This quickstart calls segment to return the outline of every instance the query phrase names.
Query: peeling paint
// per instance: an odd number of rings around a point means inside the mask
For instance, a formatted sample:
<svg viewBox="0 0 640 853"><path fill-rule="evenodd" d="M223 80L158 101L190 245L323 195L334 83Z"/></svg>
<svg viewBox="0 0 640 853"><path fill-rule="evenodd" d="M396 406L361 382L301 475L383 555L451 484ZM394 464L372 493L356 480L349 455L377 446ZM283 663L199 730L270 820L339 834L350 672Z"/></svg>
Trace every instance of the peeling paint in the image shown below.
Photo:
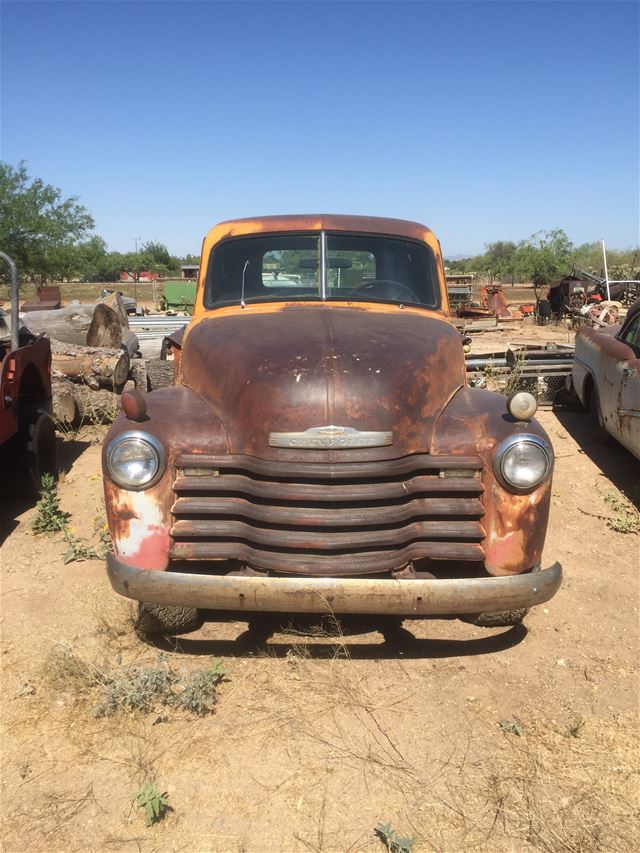
<svg viewBox="0 0 640 853"><path fill-rule="evenodd" d="M126 564L152 570L163 570L167 568L170 543L169 530L164 518L164 514L156 501L143 492L127 492L120 489L114 510L117 516L123 523L113 534L114 547L117 557Z"/></svg>

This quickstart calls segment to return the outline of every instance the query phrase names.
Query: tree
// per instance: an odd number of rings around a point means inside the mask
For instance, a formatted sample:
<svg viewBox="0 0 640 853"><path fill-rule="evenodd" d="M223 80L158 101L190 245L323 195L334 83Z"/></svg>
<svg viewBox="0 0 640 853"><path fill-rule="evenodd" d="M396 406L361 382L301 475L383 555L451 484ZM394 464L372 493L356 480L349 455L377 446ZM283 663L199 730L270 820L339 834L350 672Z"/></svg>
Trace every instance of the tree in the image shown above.
<svg viewBox="0 0 640 853"><path fill-rule="evenodd" d="M72 265L73 247L95 226L92 218L84 206L78 203L77 197L63 199L61 190L45 183L40 179L30 179L24 161L17 168L0 161L0 247L13 258L24 275L40 274L46 277L57 273L56 267L68 271Z"/></svg>
<svg viewBox="0 0 640 853"><path fill-rule="evenodd" d="M516 244L510 241L497 241L487 245L483 265L489 275L490 280L497 279L501 279L514 273L514 264L517 248Z"/></svg>
<svg viewBox="0 0 640 853"><path fill-rule="evenodd" d="M131 274L135 282L138 282L141 272L147 271L152 262L152 258L142 251L129 253L122 255L123 270Z"/></svg>
<svg viewBox="0 0 640 853"><path fill-rule="evenodd" d="M163 277L179 273L180 267L180 260L170 254L167 248L164 244L159 242L150 241L142 244L142 253L147 262L146 268L153 272L157 273Z"/></svg>
<svg viewBox="0 0 640 853"><path fill-rule="evenodd" d="M545 286L554 280L570 273L575 251L572 243L562 229L556 229L547 231L540 231L533 235L527 240L520 243L514 258L514 269L522 279L529 279L537 286Z"/></svg>

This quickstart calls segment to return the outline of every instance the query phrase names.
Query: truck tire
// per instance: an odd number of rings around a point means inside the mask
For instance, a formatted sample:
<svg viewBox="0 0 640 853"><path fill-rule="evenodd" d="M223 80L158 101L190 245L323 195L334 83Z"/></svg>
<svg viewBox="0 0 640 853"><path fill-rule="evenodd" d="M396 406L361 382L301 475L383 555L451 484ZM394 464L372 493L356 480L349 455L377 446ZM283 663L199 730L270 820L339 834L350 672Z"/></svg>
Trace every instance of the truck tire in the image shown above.
<svg viewBox="0 0 640 853"><path fill-rule="evenodd" d="M611 442L611 437L605 427L600 405L598 391L595 383L593 383L590 396L589 405L589 414L592 426L592 431L594 436L599 443L607 444Z"/></svg>
<svg viewBox="0 0 640 853"><path fill-rule="evenodd" d="M481 627L491 628L496 627L509 627L521 624L528 612L528 608L491 612L484 612L477 614L470 614L459 617L463 621ZM538 572L542 569L540 564L537 564L533 567L532 572Z"/></svg>
<svg viewBox="0 0 640 853"><path fill-rule="evenodd" d="M201 612L195 608L140 602L138 617L136 624L136 631L142 636L172 635L191 632L200 628L203 623L203 618Z"/></svg>
<svg viewBox="0 0 640 853"><path fill-rule="evenodd" d="M45 413L39 413L35 421L28 425L28 434L26 446L26 462L30 478L32 492L39 494L42 488L42 476L49 473L56 481L58 476L57 449L55 427L51 417Z"/></svg>
<svg viewBox="0 0 640 853"><path fill-rule="evenodd" d="M481 627L491 628L496 627L506 627L518 625L522 623L529 609L521 609L491 613L482 613L466 617L462 617L462 621Z"/></svg>
<svg viewBox="0 0 640 853"><path fill-rule="evenodd" d="M39 411L33 418L23 423L18 431L2 448L2 465L8 487L2 496L32 501L40 496L42 488L42 476L49 473L56 481L58 477L57 450L55 428L52 420L48 414Z"/></svg>

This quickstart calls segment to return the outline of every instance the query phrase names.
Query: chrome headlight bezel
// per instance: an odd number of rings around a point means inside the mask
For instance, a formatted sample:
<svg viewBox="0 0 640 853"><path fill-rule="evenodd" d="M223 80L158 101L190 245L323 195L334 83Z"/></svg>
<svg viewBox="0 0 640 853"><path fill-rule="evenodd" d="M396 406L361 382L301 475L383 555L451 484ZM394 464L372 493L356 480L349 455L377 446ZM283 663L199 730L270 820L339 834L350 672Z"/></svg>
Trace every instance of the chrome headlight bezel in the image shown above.
<svg viewBox="0 0 640 853"><path fill-rule="evenodd" d="M131 430L122 433L115 437L108 445L105 452L105 463L107 472L112 481L121 488L131 491L143 491L156 484L165 472L167 464L167 457L165 448L155 436L140 430ZM146 482L139 484L130 484L120 478L113 468L112 463L112 457L115 450L123 443L132 440L142 442L152 448L156 461L156 468L152 477Z"/></svg>
<svg viewBox="0 0 640 853"><path fill-rule="evenodd" d="M526 433L511 435L501 443L495 450L493 460L493 470L496 478L504 488L515 494L529 494L541 486L549 477L553 471L554 459L553 450L550 444L539 436ZM503 464L505 456L510 449L519 444L533 444L543 452L546 458L546 469L544 474L535 484L523 487L511 483L506 477L503 470Z"/></svg>

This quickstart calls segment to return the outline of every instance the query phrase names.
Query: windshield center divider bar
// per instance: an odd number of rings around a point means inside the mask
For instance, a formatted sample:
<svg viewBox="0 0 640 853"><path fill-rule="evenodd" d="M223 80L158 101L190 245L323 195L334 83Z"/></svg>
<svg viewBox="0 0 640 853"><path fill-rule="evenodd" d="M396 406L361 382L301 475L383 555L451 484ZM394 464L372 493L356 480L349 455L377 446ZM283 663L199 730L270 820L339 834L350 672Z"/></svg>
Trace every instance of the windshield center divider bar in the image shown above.
<svg viewBox="0 0 640 853"><path fill-rule="evenodd" d="M320 267L321 289L321 298L324 302L327 297L327 247L326 232L323 230L320 235Z"/></svg>

